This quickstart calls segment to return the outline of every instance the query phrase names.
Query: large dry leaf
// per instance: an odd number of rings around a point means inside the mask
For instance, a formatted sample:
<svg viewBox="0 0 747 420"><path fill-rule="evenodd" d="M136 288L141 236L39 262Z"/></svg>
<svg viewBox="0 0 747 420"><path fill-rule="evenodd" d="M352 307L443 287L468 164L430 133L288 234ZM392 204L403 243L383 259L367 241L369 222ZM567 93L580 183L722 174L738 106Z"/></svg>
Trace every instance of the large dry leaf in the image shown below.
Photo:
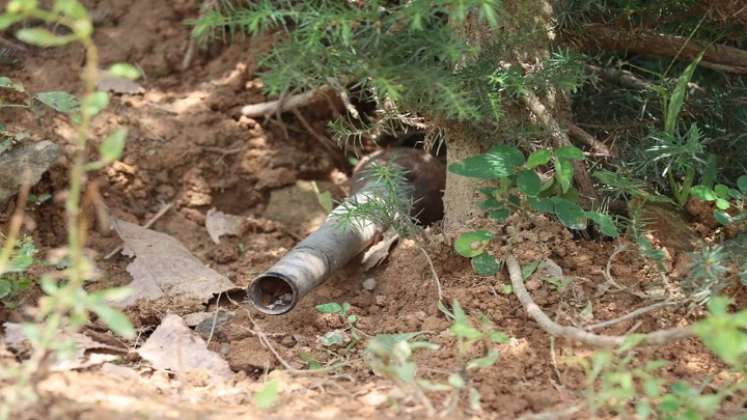
<svg viewBox="0 0 747 420"><path fill-rule="evenodd" d="M230 378L233 374L227 361L218 354L209 350L204 340L190 330L183 319L177 315L171 314L166 316L145 343L138 351L141 357L151 363L155 368L177 372L186 372L198 370L206 370L214 380L224 380Z"/></svg>
<svg viewBox="0 0 747 420"><path fill-rule="evenodd" d="M241 226L244 219L243 217L227 214L213 208L207 212L205 225L209 235L215 244L219 244L222 236L227 235L238 236L241 232Z"/></svg>
<svg viewBox="0 0 747 420"><path fill-rule="evenodd" d="M138 225L115 219L112 224L124 243L124 255L135 256L135 260L126 267L134 279L128 286L135 291L124 300L114 303L119 307L128 307L140 299L155 300L165 297L186 299L205 302L216 294L235 288L234 284L224 276L208 267L191 254L179 241L169 235L144 228Z"/></svg>

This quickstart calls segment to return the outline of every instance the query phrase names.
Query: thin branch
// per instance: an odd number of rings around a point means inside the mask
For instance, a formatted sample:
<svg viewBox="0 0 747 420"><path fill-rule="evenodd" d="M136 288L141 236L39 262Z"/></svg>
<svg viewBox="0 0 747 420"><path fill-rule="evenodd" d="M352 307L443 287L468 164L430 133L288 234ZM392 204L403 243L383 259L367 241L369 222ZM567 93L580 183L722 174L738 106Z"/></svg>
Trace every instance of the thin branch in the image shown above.
<svg viewBox="0 0 747 420"><path fill-rule="evenodd" d="M524 286L520 265L514 256L510 255L506 258L506 262L514 292L529 316L535 320L540 327L552 336L561 337L576 340L588 345L599 347L620 347L629 336L612 336L595 334L576 327L559 325L548 317L533 300ZM691 337L693 333L690 328L672 328L664 329L641 335L641 345L660 345L675 340Z"/></svg>
<svg viewBox="0 0 747 420"><path fill-rule="evenodd" d="M649 90L653 85L653 84L636 76L630 71L612 68L601 67L589 64L585 66L593 72L599 74L605 79L619 82L623 85L634 89Z"/></svg>
<svg viewBox="0 0 747 420"><path fill-rule="evenodd" d="M173 207L173 203L168 203L170 204L164 205L146 224L142 226L147 229L149 228L158 220L164 215ZM123 250L124 245L120 245L104 257L104 261L111 258Z"/></svg>
<svg viewBox="0 0 747 420"><path fill-rule="evenodd" d="M298 94L275 100L256 104L246 105L241 110L242 115L250 117L258 117L287 111L314 103L324 94L329 90L326 86Z"/></svg>
<svg viewBox="0 0 747 420"><path fill-rule="evenodd" d="M601 157L612 157L616 155L603 143L597 139L592 134L570 122L567 122L568 132L569 135L584 143L592 149Z"/></svg>
<svg viewBox="0 0 747 420"><path fill-rule="evenodd" d="M584 328L589 331L608 327L625 321L630 320L664 307L679 305L685 301L663 301L665 302L660 302L640 308L624 315L613 319L585 326Z"/></svg>
<svg viewBox="0 0 747 420"><path fill-rule="evenodd" d="M418 246L418 248L425 257L427 261L435 283L437 291L438 299L439 302L443 302L442 289L440 279L436 271L432 260L424 248Z"/></svg>

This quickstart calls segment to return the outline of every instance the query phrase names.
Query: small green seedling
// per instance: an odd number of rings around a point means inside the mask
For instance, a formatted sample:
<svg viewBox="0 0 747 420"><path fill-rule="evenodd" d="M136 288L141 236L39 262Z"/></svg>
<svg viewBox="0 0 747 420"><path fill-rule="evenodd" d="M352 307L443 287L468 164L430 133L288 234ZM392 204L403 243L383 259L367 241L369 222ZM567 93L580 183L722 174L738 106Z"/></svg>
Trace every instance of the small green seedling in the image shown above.
<svg viewBox="0 0 747 420"><path fill-rule="evenodd" d="M320 304L315 307L317 311L323 314L336 314L340 316L348 326L345 330L335 330L327 332L321 339L321 343L325 346L337 346L349 341L348 348L350 348L360 341L361 337L361 331L355 326L358 320L358 316L354 314L348 314L352 305L346 302L341 305L335 302L330 303ZM346 336L345 331L350 331L351 340L346 340Z"/></svg>

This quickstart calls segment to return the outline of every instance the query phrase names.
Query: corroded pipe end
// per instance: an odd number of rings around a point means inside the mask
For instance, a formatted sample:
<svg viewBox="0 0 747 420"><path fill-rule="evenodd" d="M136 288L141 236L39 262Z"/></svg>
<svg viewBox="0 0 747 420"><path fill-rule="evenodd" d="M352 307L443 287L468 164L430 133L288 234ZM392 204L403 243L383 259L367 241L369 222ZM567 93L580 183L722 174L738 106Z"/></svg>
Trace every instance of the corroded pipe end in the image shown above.
<svg viewBox="0 0 747 420"><path fill-rule="evenodd" d="M262 275L253 281L248 291L248 295L255 308L261 312L273 315L279 315L287 313L294 308L299 299L299 291L294 280L284 274L273 272L267 272Z"/></svg>

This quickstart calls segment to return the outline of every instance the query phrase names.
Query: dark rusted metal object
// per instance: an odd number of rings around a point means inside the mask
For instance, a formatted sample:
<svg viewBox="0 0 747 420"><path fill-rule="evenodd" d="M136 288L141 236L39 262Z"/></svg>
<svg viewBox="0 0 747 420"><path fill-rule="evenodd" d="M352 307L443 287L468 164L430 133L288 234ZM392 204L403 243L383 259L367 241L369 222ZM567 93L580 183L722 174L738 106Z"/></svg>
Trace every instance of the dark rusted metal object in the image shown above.
<svg viewBox="0 0 747 420"><path fill-rule="evenodd" d="M360 176L363 170L373 163L394 163L405 169L414 201L412 214L424 224L429 224L441 219L443 215L442 195L445 181L445 167L439 160L425 152L412 149L390 149L367 156L356 166L352 182L352 193L348 199L334 210L320 228L302 241L272 267L253 281L248 290L249 298L257 309L265 313L277 315L286 313L293 309L299 300L368 247L389 226L380 226L372 221L360 221L353 226L342 228L337 225L335 214L345 210L345 206L355 202L359 203L377 199L376 192L380 190L375 183Z"/></svg>

